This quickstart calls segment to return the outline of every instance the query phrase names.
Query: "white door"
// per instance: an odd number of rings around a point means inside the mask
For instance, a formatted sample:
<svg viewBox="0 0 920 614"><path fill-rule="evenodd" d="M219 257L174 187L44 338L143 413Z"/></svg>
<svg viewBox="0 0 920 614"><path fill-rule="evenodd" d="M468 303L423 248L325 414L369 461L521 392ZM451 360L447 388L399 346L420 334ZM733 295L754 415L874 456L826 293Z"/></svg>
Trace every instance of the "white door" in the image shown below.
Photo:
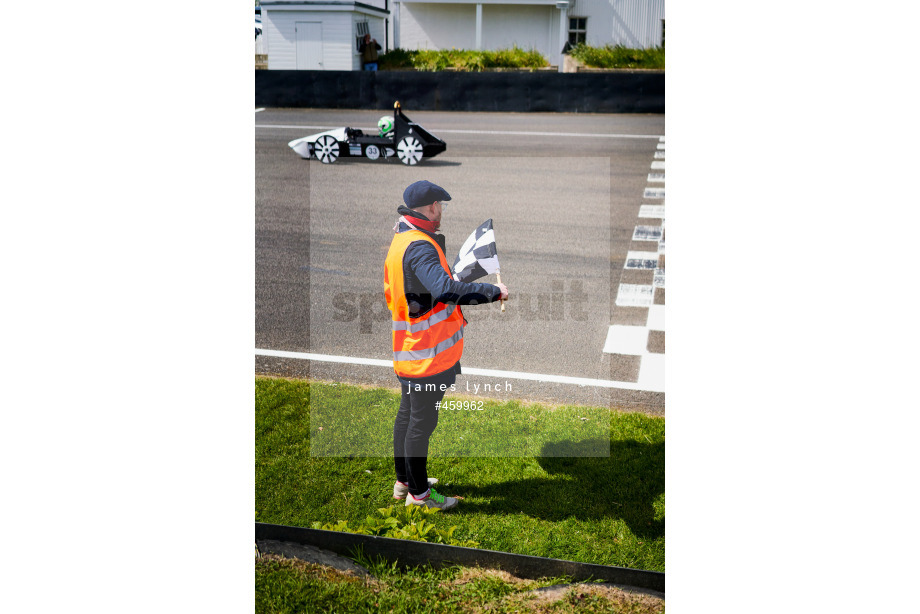
<svg viewBox="0 0 920 614"><path fill-rule="evenodd" d="M295 22L296 42L296 69L301 70L323 70L322 22Z"/></svg>

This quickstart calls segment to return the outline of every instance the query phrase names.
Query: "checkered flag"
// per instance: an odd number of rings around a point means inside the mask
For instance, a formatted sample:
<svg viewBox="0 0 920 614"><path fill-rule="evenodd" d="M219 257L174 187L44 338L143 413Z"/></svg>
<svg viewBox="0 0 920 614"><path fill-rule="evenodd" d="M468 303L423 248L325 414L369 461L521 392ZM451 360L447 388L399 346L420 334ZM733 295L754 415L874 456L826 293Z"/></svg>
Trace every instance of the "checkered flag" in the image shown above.
<svg viewBox="0 0 920 614"><path fill-rule="evenodd" d="M472 282L500 270L493 228L492 219L488 219L471 234L460 249L457 257L453 265L454 279L463 282Z"/></svg>

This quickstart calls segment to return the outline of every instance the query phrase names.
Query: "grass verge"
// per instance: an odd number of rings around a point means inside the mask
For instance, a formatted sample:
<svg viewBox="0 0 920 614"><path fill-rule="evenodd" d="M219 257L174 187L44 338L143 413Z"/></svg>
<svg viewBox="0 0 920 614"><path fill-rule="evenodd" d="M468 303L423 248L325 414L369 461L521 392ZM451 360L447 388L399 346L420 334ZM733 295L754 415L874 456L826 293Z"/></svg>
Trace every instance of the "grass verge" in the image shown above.
<svg viewBox="0 0 920 614"><path fill-rule="evenodd" d="M318 612L392 612L396 613L425 612L501 613L506 612L613 612L623 614L656 614L664 611L664 602L659 599L598 585L580 584L551 592L533 592L537 589L567 583L567 578L548 578L536 581L519 579L503 571L453 567L436 570L427 567L404 572L382 563L364 563L375 578L364 579L326 567L270 555L256 558L255 570L256 596L255 612L272 614Z"/></svg>
<svg viewBox="0 0 920 614"><path fill-rule="evenodd" d="M465 391L462 385L446 395L438 413L438 425L430 441L429 458L494 457L605 457L609 455L610 409L575 406L526 406L518 401L499 402L470 396L457 397ZM393 422L399 403L399 395L384 389L369 390L354 386L328 384L311 387L309 396L311 413L310 452L312 456L365 457L390 458L393 450Z"/></svg>
<svg viewBox="0 0 920 614"><path fill-rule="evenodd" d="M458 509L429 517L440 532L453 529L453 539L475 541L479 548L592 563L664 571L664 419L636 413L622 413L596 407L609 414L609 456L591 457L563 456L513 457L448 457L428 459L429 476L440 478L439 493L463 498ZM370 412L379 423L390 429L399 404L399 394L390 390L259 377L255 380L256 522L309 527L315 522L360 525L381 508L400 506L391 497L395 478L392 457L318 457L311 455L311 409L325 414ZM560 408L499 402L494 414L514 423L523 411L537 423L551 423L553 414L567 415ZM311 396L323 401L311 404Z"/></svg>

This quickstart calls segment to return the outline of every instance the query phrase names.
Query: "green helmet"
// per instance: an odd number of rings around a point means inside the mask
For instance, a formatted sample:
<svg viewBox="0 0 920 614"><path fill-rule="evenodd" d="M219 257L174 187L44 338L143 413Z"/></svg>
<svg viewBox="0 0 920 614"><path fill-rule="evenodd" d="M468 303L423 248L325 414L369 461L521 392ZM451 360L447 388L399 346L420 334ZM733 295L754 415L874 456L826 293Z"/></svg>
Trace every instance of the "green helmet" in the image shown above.
<svg viewBox="0 0 920 614"><path fill-rule="evenodd" d="M380 132L379 136L385 136L389 133L393 131L394 125L394 118L391 116L383 116L378 122L378 127Z"/></svg>

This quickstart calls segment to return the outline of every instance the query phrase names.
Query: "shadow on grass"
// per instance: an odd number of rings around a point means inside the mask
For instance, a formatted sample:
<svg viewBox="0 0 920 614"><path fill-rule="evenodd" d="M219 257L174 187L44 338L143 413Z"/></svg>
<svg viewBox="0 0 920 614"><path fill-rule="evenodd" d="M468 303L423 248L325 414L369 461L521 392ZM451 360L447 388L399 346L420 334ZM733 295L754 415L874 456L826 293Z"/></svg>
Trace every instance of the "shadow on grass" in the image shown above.
<svg viewBox="0 0 920 614"><path fill-rule="evenodd" d="M574 443L565 441L547 444L537 461L550 477L531 477L484 485L474 483L453 483L451 490L463 493L466 498L462 505L465 511L487 514L506 514L523 513L535 518L557 521L572 517L583 521L612 517L622 519L636 536L654 538L664 535L664 516L656 520L654 502L664 491L664 442L649 444L633 441L610 441L610 457L577 457L578 447L593 449L602 443L595 441Z"/></svg>

